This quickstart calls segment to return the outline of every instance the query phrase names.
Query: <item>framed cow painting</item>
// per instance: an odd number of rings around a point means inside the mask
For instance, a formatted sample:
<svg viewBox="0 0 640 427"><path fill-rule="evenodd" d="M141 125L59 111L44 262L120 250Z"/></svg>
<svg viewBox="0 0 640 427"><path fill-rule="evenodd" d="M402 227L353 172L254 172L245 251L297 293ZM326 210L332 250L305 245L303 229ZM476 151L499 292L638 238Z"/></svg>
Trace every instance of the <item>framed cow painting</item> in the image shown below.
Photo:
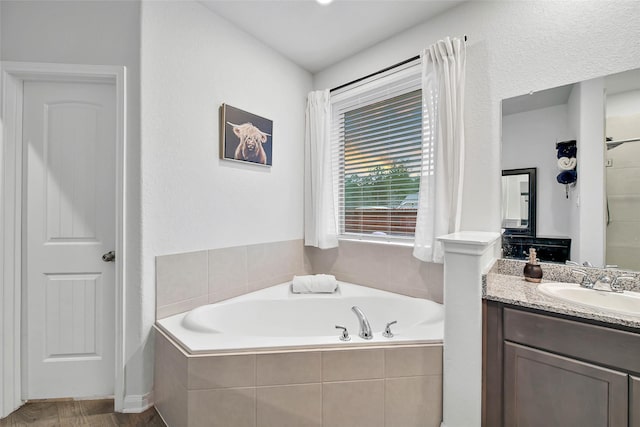
<svg viewBox="0 0 640 427"><path fill-rule="evenodd" d="M273 121L223 103L221 108L221 158L228 160L251 163L264 166L272 166L272 143Z"/></svg>

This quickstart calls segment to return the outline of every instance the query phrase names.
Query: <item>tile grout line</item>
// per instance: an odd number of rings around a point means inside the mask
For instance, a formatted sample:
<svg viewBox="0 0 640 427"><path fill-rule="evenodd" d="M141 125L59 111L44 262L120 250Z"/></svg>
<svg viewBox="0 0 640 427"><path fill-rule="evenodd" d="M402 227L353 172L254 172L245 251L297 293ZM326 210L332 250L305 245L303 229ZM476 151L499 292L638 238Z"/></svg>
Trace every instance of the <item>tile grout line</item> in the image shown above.
<svg viewBox="0 0 640 427"><path fill-rule="evenodd" d="M387 350L383 348L382 352L383 356L382 360L383 364L383 398L382 413L383 426L387 427L386 426L386 396L387 384L386 361L386 356Z"/></svg>
<svg viewBox="0 0 640 427"><path fill-rule="evenodd" d="M207 299L207 304L208 304L211 298L211 294L210 281L211 280L210 275L211 271L210 250L206 250L207 268L206 281L206 285L207 293L206 291Z"/></svg>
<svg viewBox="0 0 640 427"><path fill-rule="evenodd" d="M257 354L253 356L254 360L254 388L253 386L254 394L254 410L255 416L254 414L255 426L257 427L258 423L258 398L257 394L258 389L257 374L258 367L257 366L258 355Z"/></svg>
<svg viewBox="0 0 640 427"><path fill-rule="evenodd" d="M320 412L320 416L321 426L325 427L324 426L325 422L324 417L324 365L325 355L328 353L325 351L321 351L321 366L320 385L321 383L320 391L321 399Z"/></svg>

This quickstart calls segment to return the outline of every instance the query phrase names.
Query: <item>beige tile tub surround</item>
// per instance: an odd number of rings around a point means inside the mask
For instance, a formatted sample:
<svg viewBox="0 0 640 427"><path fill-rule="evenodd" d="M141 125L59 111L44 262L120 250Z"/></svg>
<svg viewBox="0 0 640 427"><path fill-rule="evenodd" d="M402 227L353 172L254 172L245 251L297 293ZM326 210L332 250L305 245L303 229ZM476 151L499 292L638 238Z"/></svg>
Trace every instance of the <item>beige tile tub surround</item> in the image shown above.
<svg viewBox="0 0 640 427"><path fill-rule="evenodd" d="M283 353L261 354L257 355L256 378L256 385L260 386L273 385L316 383L320 382L322 369L321 352L317 351L306 351L302 352L293 352Z"/></svg>
<svg viewBox="0 0 640 427"><path fill-rule="evenodd" d="M410 345L387 347L298 351L279 353L251 353L190 356L183 351L169 338L156 328L156 348L155 385L156 407L170 427L235 426L261 427L272 426L283 427L290 426L411 427L416 426L439 427L442 416L442 345Z"/></svg>
<svg viewBox="0 0 640 427"><path fill-rule="evenodd" d="M358 426L367 427L385 427L385 410L384 399L385 379L374 379L374 380L358 381L332 382L323 384L323 426L328 427ZM393 423L389 426L398 425Z"/></svg>
<svg viewBox="0 0 640 427"><path fill-rule="evenodd" d="M157 291L156 318L160 319L198 307L205 304L217 302L291 280L293 275L308 274L333 274L340 280L410 296L429 299L441 303L443 299L443 269L441 264L423 263L412 256L413 247L354 241L341 241L339 248L326 250L303 246L303 239L278 242L234 247L160 256L156 257L156 275Z"/></svg>
<svg viewBox="0 0 640 427"><path fill-rule="evenodd" d="M156 318L159 319L190 310L202 305L227 299L290 280L294 275L306 274L303 244L302 240L286 241L234 247L160 256L156 257L156 284L157 291Z"/></svg>
<svg viewBox="0 0 640 427"><path fill-rule="evenodd" d="M208 260L206 251L194 252L158 257L156 263L156 282L157 286L156 299L156 307L162 307L200 299L207 295Z"/></svg>
<svg viewBox="0 0 640 427"><path fill-rule="evenodd" d="M286 385L282 386L260 387L256 389L257 394L256 399L257 427L291 427L322 426L322 384L318 383L312 384Z"/></svg>
<svg viewBox="0 0 640 427"><path fill-rule="evenodd" d="M409 296L429 299L441 303L443 302L443 264L424 263L412 256L413 248L408 246L341 240L338 248L325 250L305 246L305 262L310 268L313 274L322 273L335 275L338 280L354 283Z"/></svg>

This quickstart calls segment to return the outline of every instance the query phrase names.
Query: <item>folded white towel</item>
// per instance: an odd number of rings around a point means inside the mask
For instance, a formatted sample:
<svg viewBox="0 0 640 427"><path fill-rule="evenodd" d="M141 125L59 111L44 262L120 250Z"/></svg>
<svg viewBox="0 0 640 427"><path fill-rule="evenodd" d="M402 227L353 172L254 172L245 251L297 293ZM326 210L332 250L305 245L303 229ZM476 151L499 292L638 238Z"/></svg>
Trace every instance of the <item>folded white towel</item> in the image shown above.
<svg viewBox="0 0 640 427"><path fill-rule="evenodd" d="M567 157L560 157L557 162L559 169L564 170L572 170L576 168L577 163L577 159L574 157L571 158Z"/></svg>
<svg viewBox="0 0 640 427"><path fill-rule="evenodd" d="M294 275L292 283L292 293L332 293L336 291L338 286L338 283L333 275L319 274L315 275L295 276Z"/></svg>

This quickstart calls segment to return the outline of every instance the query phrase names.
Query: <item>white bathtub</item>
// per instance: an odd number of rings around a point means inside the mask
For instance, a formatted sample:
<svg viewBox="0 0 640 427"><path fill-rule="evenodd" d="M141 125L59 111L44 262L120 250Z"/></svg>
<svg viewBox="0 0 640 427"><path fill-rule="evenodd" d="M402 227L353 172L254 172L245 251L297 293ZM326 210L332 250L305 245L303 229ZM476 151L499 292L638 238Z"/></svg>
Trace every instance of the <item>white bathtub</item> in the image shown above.
<svg viewBox="0 0 640 427"><path fill-rule="evenodd" d="M157 321L158 327L168 334L191 354L272 350L304 348L350 347L354 346L423 343L442 343L444 306L432 301L400 295L343 282L339 282L339 292L332 294L292 294L288 282L221 302L204 306ZM370 340L360 339L358 318L351 310L352 305L360 307L369 320L374 337ZM344 342L339 339L340 331L335 329L335 325L347 326L352 341ZM397 319L398 324L391 326L395 337L387 338L382 335L385 324Z"/></svg>

